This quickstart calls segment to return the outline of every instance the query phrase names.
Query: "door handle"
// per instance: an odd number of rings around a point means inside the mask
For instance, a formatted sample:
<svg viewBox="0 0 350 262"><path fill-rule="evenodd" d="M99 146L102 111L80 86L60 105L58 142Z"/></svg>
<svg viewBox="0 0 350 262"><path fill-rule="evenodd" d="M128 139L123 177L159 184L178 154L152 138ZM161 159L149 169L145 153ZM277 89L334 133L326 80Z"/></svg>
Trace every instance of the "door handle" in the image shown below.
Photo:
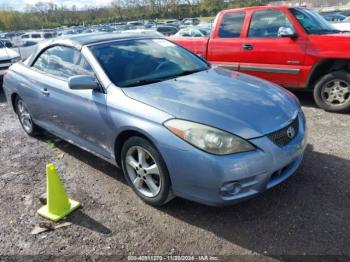
<svg viewBox="0 0 350 262"><path fill-rule="evenodd" d="M243 46L242 46L244 50L253 50L253 45L251 44L243 44Z"/></svg>
<svg viewBox="0 0 350 262"><path fill-rule="evenodd" d="M41 93L47 96L50 94L47 88L43 88L39 91L41 91Z"/></svg>

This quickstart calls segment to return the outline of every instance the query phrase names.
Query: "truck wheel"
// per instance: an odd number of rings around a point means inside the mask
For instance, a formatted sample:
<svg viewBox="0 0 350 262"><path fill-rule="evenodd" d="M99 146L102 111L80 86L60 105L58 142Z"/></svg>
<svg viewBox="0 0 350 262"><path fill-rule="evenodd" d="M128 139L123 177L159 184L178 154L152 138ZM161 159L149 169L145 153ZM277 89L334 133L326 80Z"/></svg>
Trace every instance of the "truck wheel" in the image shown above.
<svg viewBox="0 0 350 262"><path fill-rule="evenodd" d="M314 99L317 105L323 109L330 112L343 113L350 111L350 74L346 71L336 71L328 74L322 77L316 84L314 90Z"/></svg>

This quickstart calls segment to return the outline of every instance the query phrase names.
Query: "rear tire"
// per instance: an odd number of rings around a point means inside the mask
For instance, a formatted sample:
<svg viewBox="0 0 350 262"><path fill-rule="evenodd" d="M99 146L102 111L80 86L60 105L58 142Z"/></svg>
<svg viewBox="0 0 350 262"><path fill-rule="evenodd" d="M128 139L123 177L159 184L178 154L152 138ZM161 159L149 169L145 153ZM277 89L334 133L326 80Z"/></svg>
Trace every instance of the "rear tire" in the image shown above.
<svg viewBox="0 0 350 262"><path fill-rule="evenodd" d="M154 206L162 206L174 198L174 196L171 190L171 183L167 168L163 159L158 151L150 142L143 138L135 136L130 138L124 143L121 154L121 161L123 172L128 183L139 197L148 204Z"/></svg>
<svg viewBox="0 0 350 262"><path fill-rule="evenodd" d="M37 136L41 133L41 129L36 125L34 123L27 107L23 100L18 96L16 96L15 101L15 107L17 115L21 125L24 130L28 135L33 137Z"/></svg>
<svg viewBox="0 0 350 262"><path fill-rule="evenodd" d="M327 111L332 112L341 113L345 113L350 111L350 74L346 71L341 70L339 71L332 72L322 77L316 84L314 90L314 99L317 105L321 108Z"/></svg>

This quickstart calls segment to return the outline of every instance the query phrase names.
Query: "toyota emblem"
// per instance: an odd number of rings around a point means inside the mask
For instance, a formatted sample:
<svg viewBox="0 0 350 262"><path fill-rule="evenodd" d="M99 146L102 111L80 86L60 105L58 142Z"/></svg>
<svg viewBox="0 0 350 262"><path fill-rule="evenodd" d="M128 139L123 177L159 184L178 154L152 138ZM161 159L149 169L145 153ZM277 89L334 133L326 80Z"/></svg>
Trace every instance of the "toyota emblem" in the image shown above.
<svg viewBox="0 0 350 262"><path fill-rule="evenodd" d="M295 129L291 126L287 129L287 133L286 131L288 138L293 139L295 135Z"/></svg>

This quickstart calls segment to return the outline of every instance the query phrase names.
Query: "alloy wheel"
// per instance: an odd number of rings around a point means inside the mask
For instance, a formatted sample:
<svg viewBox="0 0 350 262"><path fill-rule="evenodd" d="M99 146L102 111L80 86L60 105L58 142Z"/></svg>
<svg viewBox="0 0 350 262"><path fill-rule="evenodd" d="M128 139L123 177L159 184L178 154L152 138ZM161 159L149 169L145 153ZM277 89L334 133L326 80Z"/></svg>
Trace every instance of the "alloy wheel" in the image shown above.
<svg viewBox="0 0 350 262"><path fill-rule="evenodd" d="M158 165L155 160L151 153L142 147L138 146L133 146L127 151L126 156L126 166L127 174L129 177L136 190L143 195L150 198L154 197L158 195L161 189L162 181Z"/></svg>
<svg viewBox="0 0 350 262"><path fill-rule="evenodd" d="M321 94L322 98L324 101L326 103L333 106L340 105L342 105L350 101L350 84L346 81L339 79L335 79L328 82L322 87Z"/></svg>
<svg viewBox="0 0 350 262"><path fill-rule="evenodd" d="M23 127L27 133L31 133L33 129L33 124L31 116L23 101L22 100L18 100L17 105L18 115L21 123Z"/></svg>

